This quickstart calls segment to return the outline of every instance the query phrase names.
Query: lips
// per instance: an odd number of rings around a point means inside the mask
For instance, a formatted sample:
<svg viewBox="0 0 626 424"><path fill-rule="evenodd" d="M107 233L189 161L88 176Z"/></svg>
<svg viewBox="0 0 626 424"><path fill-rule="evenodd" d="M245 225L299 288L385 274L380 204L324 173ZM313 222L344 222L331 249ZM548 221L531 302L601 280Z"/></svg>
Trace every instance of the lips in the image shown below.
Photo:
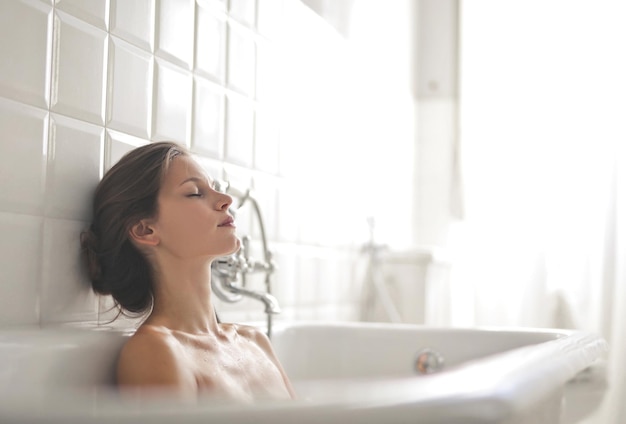
<svg viewBox="0 0 626 424"><path fill-rule="evenodd" d="M234 220L231 216L228 217L218 225L219 227L230 226L234 226Z"/></svg>

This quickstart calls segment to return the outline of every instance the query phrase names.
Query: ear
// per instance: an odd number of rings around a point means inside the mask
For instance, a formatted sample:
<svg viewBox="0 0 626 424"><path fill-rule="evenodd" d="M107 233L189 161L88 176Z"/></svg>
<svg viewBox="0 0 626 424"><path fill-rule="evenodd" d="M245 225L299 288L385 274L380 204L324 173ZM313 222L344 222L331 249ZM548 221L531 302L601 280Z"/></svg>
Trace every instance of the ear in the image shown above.
<svg viewBox="0 0 626 424"><path fill-rule="evenodd" d="M139 245L146 246L155 246L159 244L160 240L156 233L151 221L146 219L142 219L131 227L129 231L129 235L132 241L133 241Z"/></svg>

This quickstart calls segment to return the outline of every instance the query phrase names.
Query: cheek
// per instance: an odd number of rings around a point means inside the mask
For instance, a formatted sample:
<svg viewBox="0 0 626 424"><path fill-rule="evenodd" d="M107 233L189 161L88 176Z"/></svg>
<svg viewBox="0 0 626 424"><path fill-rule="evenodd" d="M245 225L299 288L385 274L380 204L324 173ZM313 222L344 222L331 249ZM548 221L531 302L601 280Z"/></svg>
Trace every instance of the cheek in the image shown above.
<svg viewBox="0 0 626 424"><path fill-rule="evenodd" d="M198 241L211 237L210 231L211 223L206 214L192 208L185 210L167 210L162 213L159 218L159 227L164 242L173 242L190 244L194 244Z"/></svg>
<svg viewBox="0 0 626 424"><path fill-rule="evenodd" d="M195 211L190 211L185 214L181 214L178 218L177 228L180 233L179 235L187 238L190 243L196 240L199 241L210 239L215 231L215 226L211 219L207 217L206 213L203 213Z"/></svg>

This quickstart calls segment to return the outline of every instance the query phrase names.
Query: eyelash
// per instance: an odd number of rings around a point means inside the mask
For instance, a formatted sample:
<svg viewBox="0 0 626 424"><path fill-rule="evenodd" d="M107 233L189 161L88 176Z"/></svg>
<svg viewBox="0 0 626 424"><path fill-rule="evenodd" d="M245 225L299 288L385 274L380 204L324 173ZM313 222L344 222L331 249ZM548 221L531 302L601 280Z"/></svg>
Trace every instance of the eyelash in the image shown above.
<svg viewBox="0 0 626 424"><path fill-rule="evenodd" d="M204 197L204 193L201 189L199 192L195 193L188 194L187 197L191 198L194 197L200 197L198 198ZM216 185L214 184L213 183L210 187L210 189L216 191Z"/></svg>

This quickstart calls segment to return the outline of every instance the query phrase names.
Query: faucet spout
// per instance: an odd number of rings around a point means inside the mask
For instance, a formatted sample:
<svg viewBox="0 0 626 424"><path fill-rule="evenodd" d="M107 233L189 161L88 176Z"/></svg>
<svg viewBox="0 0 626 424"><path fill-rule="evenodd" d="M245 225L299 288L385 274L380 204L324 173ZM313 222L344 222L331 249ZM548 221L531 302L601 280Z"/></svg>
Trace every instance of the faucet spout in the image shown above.
<svg viewBox="0 0 626 424"><path fill-rule="evenodd" d="M279 314L281 311L278 301L274 296L268 293L247 289L240 286L236 286L232 284L228 284L227 288L231 293L236 294L240 294L244 296L252 298L262 302L265 306L265 314Z"/></svg>
<svg viewBox="0 0 626 424"><path fill-rule="evenodd" d="M262 292L249 289L236 283L238 275L242 272L243 267L241 258L231 257L219 260L213 263L212 266L214 272L211 280L211 284L214 290L213 291L219 298L227 302L232 303L239 301L243 297L248 297L262 302L265 306L265 314L279 314L281 311L278 301L274 296L267 292ZM216 285L219 280L219 286Z"/></svg>

